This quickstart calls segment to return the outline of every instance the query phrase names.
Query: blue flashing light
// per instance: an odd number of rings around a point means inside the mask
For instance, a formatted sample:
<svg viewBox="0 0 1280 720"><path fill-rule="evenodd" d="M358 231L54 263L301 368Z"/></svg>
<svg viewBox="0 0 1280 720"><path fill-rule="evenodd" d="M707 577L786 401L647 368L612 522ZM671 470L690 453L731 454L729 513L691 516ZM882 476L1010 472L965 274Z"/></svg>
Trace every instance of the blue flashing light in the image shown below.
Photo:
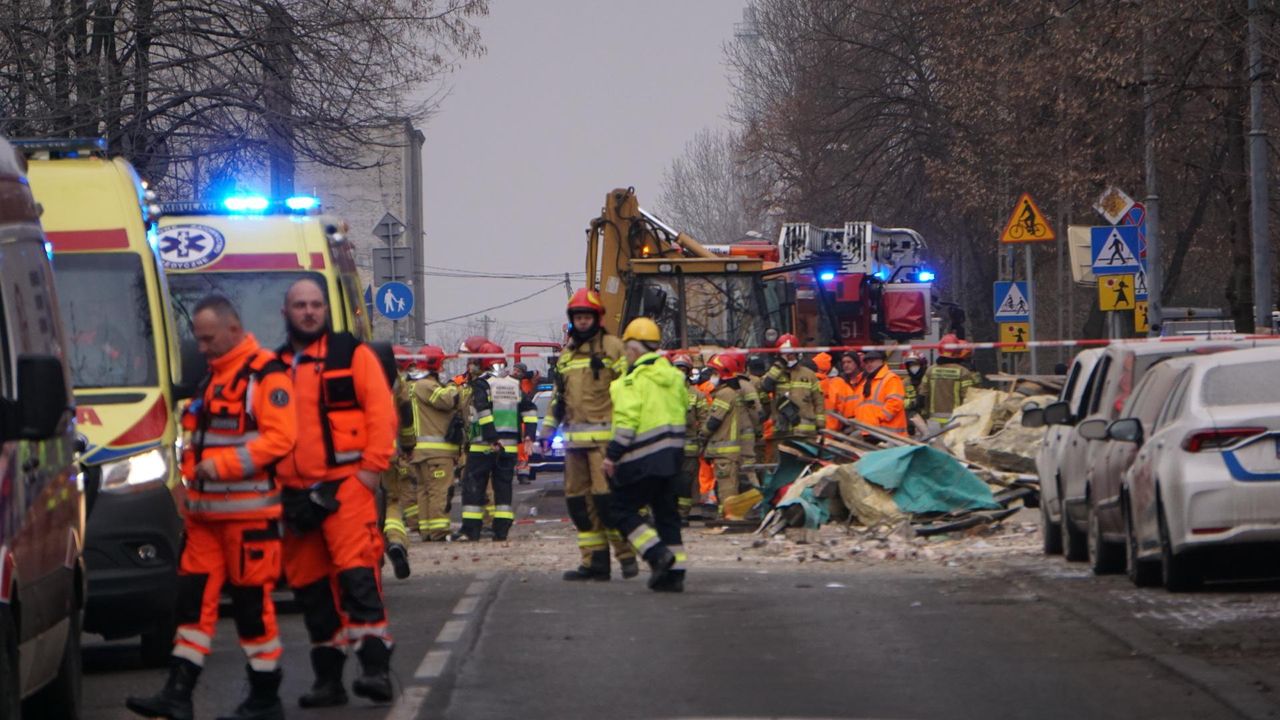
<svg viewBox="0 0 1280 720"><path fill-rule="evenodd" d="M918 282L925 283L933 282L936 277L935 273L927 270L923 270L918 273L917 278Z"/></svg>
<svg viewBox="0 0 1280 720"><path fill-rule="evenodd" d="M286 207L294 211L306 211L314 209L320 204L318 198L311 196L294 196L286 199L285 202Z"/></svg>
<svg viewBox="0 0 1280 720"><path fill-rule="evenodd" d="M888 280L888 273L884 270L880 270L874 273L874 277L878 279L882 282Z"/></svg>
<svg viewBox="0 0 1280 720"><path fill-rule="evenodd" d="M232 212L261 212L266 211L270 203L266 197L258 195L246 195L244 196L231 196L224 199L222 204L225 209Z"/></svg>
<svg viewBox="0 0 1280 720"><path fill-rule="evenodd" d="M822 271L819 275L819 280L823 282L830 282L834 280L836 275L834 271Z"/></svg>

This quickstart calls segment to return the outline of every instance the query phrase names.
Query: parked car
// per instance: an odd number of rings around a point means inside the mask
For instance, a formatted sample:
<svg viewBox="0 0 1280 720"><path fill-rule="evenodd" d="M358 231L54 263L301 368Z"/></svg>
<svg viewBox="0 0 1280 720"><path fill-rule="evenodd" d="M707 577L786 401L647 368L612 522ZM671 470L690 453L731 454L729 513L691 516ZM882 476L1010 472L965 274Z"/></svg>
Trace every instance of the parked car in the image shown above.
<svg viewBox="0 0 1280 720"><path fill-rule="evenodd" d="M1045 554L1060 554L1062 550L1061 521L1061 504L1057 489L1058 468L1071 430L1071 423L1048 425L1036 459L1036 466L1040 484L1039 506L1040 510L1043 547ZM1066 404L1068 419L1081 417L1090 375L1098 359L1102 354L1102 349L1086 349L1076 356L1068 370L1059 401ZM1030 427L1045 427L1044 408L1026 408L1023 414L1023 425Z"/></svg>
<svg viewBox="0 0 1280 720"><path fill-rule="evenodd" d="M79 718L81 702L81 615L85 601L85 572L82 555L84 503L75 461L76 441L70 378L62 359L67 355L48 253L22 162L8 142L0 138L0 337L6 340L0 348L0 718Z"/></svg>
<svg viewBox="0 0 1280 720"><path fill-rule="evenodd" d="M1046 423L1074 425L1067 437L1056 475L1051 481L1060 505L1060 530L1064 555L1069 560L1078 561L1087 559L1087 530L1090 489L1087 474L1091 456L1102 452L1106 439L1092 440L1081 435L1078 428L1081 422L1095 418L1110 422L1116 419L1135 386L1155 363L1167 358L1219 350L1252 347L1253 342L1237 338L1115 344L1106 348L1095 364L1086 386L1084 402L1079 412L1074 413L1064 402L1055 403L1046 408L1044 415Z"/></svg>
<svg viewBox="0 0 1280 720"><path fill-rule="evenodd" d="M1274 571L1274 548L1280 540L1280 387L1280 346L1271 344L1254 349L1170 362L1161 372L1175 376L1171 390L1153 424L1138 417L1124 417L1107 427L1110 439L1139 446L1136 458L1122 478L1122 492L1127 542L1135 584L1153 584L1158 578L1169 591L1191 590L1206 578L1232 569L1229 563L1256 549L1269 571Z"/></svg>

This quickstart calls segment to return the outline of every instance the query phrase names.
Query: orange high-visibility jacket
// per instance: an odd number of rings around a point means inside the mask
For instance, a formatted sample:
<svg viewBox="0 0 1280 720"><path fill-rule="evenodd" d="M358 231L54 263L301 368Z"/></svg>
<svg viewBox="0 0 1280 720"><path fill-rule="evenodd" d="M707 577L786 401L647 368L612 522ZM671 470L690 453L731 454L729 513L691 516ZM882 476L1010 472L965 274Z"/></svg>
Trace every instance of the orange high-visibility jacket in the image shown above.
<svg viewBox="0 0 1280 720"><path fill-rule="evenodd" d="M187 488L186 508L190 517L200 519L244 520L280 517L281 512L280 493L271 468L294 449L297 432L294 394L291 380L274 353L262 348L250 333L234 348L222 356L211 360L201 396L183 415L183 426L190 434L190 442L184 447L182 469ZM212 459L217 476L214 480L198 480L194 474L197 463Z"/></svg>
<svg viewBox="0 0 1280 720"><path fill-rule="evenodd" d="M824 388L825 405L828 410L826 428L843 432L843 424L834 416L838 413L845 414L846 406L854 395L854 389L844 377L836 376L829 379Z"/></svg>
<svg viewBox="0 0 1280 720"><path fill-rule="evenodd" d="M298 420L298 440L294 451L279 466L278 474L283 484L290 487L308 487L316 482L349 478L358 470L380 473L389 467L398 428L398 417L393 396L377 357L367 345L357 344L351 354L349 368L333 367L327 370L325 360L336 335L328 333L298 354L290 346L282 349L280 359L288 366L293 380ZM338 342L355 342L349 334Z"/></svg>
<svg viewBox="0 0 1280 720"><path fill-rule="evenodd" d="M905 409L905 392L902 379L885 364L874 375L864 381L870 385L870 393L863 387L856 395L859 401L854 417L865 424L879 427L900 434L905 434L907 429L907 421Z"/></svg>

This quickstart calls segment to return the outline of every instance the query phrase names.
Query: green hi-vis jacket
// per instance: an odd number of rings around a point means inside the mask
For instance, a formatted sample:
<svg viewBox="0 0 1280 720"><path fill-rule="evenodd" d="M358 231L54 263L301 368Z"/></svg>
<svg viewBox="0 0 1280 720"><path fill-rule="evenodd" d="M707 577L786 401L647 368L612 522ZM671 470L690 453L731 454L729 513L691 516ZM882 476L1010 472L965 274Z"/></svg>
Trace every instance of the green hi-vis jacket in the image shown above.
<svg viewBox="0 0 1280 720"><path fill-rule="evenodd" d="M611 384L610 391L613 407L613 424L614 436L606 448L606 456L616 463L614 477L615 483L626 484L650 477L672 477L680 472L684 454L686 416L688 407L688 398L684 374L658 353L648 353L639 358L627 373Z"/></svg>

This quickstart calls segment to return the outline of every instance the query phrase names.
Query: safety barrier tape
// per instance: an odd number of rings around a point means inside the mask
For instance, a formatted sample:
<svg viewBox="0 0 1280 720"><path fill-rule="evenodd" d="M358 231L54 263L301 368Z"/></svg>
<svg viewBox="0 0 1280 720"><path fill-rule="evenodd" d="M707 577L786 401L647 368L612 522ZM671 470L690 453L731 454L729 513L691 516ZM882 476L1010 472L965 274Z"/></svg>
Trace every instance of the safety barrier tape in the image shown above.
<svg viewBox="0 0 1280 720"><path fill-rule="evenodd" d="M552 518L548 519L522 518L514 521L514 525L558 524L571 522L569 518Z"/></svg>
<svg viewBox="0 0 1280 720"><path fill-rule="evenodd" d="M1140 345L1158 343L1188 343L1209 340L1220 340L1226 342L1265 341L1280 341L1280 335L1225 333L1209 333L1205 334L1144 338L1049 340L1021 342L990 342L875 344L822 346L818 345L788 348L733 348L734 351L752 354L807 354L879 351L890 352L918 352L932 350L991 350L1064 347L1075 348L1103 347L1111 345ZM540 351L515 353L458 353L445 355L446 359L518 358L555 358L559 353ZM669 356L681 353L702 353L701 347L686 349L664 350L663 354ZM415 355L396 355L396 360L421 360L426 356ZM717 347L711 352L720 352L726 349Z"/></svg>

